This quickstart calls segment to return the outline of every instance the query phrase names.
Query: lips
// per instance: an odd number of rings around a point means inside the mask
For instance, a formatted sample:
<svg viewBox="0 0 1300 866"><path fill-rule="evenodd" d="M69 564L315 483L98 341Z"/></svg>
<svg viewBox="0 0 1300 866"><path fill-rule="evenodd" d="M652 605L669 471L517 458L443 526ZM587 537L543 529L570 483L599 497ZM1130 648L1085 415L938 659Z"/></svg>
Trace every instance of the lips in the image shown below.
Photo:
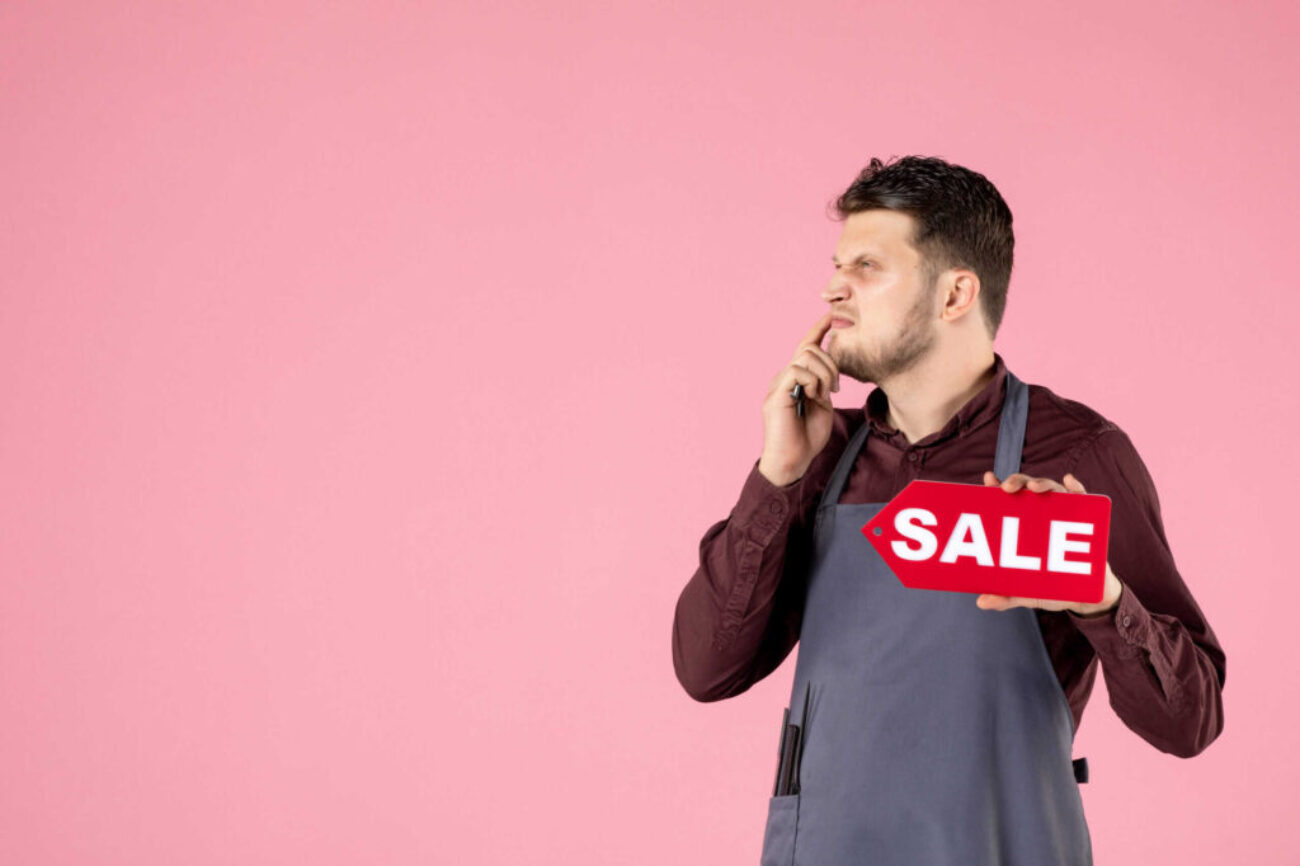
<svg viewBox="0 0 1300 866"><path fill-rule="evenodd" d="M833 318L830 323L831 328L843 328L850 327L853 323L852 321L841 318Z"/></svg>

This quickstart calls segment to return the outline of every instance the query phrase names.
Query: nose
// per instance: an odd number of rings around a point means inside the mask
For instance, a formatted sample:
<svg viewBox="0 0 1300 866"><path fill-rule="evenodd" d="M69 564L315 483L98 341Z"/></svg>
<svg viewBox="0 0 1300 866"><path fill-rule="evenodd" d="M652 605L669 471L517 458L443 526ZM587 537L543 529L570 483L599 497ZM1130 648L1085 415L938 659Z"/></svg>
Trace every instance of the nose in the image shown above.
<svg viewBox="0 0 1300 866"><path fill-rule="evenodd" d="M832 305L845 299L848 294L848 289L842 278L837 274L832 277L828 286L822 291L821 296L823 300Z"/></svg>

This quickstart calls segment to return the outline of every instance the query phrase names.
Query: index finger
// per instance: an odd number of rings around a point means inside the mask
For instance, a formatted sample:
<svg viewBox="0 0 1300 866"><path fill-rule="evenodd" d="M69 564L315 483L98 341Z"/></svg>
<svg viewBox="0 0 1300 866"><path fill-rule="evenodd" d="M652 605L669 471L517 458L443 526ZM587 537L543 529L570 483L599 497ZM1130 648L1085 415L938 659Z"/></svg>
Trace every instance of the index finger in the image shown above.
<svg viewBox="0 0 1300 866"><path fill-rule="evenodd" d="M810 331L807 332L799 344L800 347L806 344L819 346L826 333L829 331L831 322L834 315L834 312L827 312L824 316L820 318Z"/></svg>

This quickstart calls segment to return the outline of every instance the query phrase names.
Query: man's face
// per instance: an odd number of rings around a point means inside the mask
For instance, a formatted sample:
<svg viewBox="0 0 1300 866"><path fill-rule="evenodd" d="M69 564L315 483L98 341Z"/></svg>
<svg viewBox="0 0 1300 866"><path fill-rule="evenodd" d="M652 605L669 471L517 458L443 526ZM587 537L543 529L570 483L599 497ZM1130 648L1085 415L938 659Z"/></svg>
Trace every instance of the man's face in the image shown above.
<svg viewBox="0 0 1300 866"><path fill-rule="evenodd" d="M878 382L910 369L931 351L937 338L938 307L933 285L923 287L921 255L910 244L915 221L909 214L876 208L847 217L834 254L835 271L823 295L833 312L845 314L847 321L833 321L826 350L843 374L863 382Z"/></svg>

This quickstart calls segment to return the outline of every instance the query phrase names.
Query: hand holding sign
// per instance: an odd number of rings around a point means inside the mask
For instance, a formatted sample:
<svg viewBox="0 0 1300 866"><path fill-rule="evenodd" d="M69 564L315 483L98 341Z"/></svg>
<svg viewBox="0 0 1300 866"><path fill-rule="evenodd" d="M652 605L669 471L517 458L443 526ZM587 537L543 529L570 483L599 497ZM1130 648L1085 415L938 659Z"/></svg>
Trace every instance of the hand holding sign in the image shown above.
<svg viewBox="0 0 1300 866"><path fill-rule="evenodd" d="M1122 585L1111 569L1107 560L1103 596L1100 602L1094 604L991 594L981 594L976 601L980 608L990 610L1004 610L1020 606L1057 611L1068 610L1083 616L1098 615L1115 607L1122 590ZM1070 473L1066 473L1063 485L1051 479L1030 477L1021 473L1015 473L1000 482L992 471L987 471L984 477L985 486L1001 486L1007 493L1014 493L1026 487L1033 492L1061 492L1086 493L1084 486Z"/></svg>
<svg viewBox="0 0 1300 866"><path fill-rule="evenodd" d="M862 527L863 534L902 584L908 588L979 594L979 607L998 610L1021 606L1094 615L1114 607L1122 588L1106 561L1111 500L1106 495L1087 494L1074 476L1067 476L1068 488L1049 479L1037 479L1017 473L999 486L995 475L987 473L983 485L914 479Z"/></svg>

